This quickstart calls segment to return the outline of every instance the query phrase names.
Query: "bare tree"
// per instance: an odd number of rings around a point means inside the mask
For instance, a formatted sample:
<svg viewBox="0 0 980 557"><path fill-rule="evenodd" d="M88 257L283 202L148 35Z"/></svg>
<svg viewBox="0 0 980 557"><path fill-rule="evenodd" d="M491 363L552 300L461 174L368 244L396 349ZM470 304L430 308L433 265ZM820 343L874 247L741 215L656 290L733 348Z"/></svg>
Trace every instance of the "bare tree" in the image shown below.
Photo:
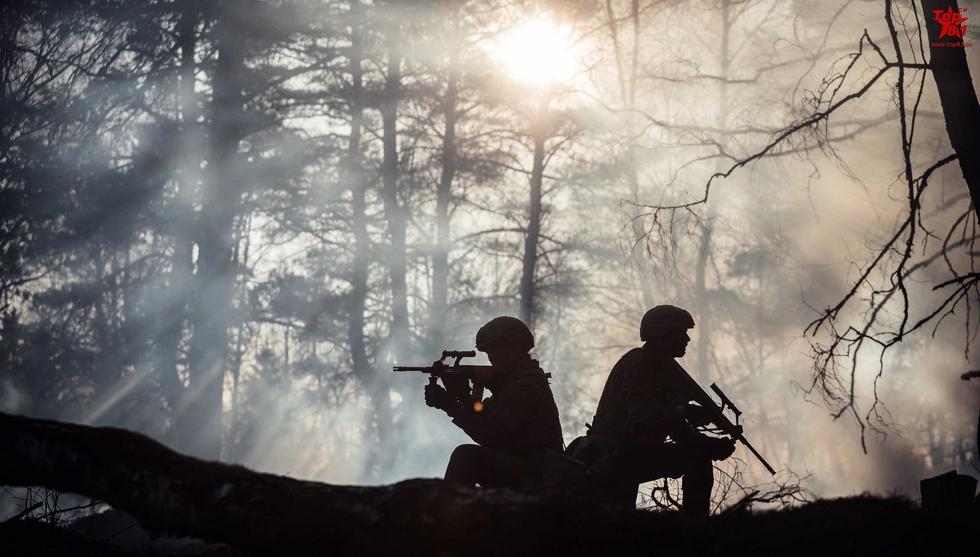
<svg viewBox="0 0 980 557"><path fill-rule="evenodd" d="M647 206L655 217L690 211L706 203L716 180L728 178L736 171L765 157L819 147L833 152L832 119L846 106L865 95L888 75L897 76L892 90L899 114L907 205L905 218L866 264L861 265L859 276L837 303L825 309L805 328L813 350L813 374L807 392L819 393L831 407L835 418L849 412L860 427L863 448L866 425L883 434L889 419L876 390L885 369L885 353L909 335L929 325L935 329L961 305L966 307L965 340L967 348L975 327L970 318L970 296L977 291L980 276L971 268L961 269L963 252L972 252L976 236L975 209L968 209L940 236L927 227L921 206L932 175L960 156L955 153L940 158L919 172L913 163L914 138L925 79L930 70L943 88L957 91L946 95L955 97L942 102L953 148L970 149L961 139L960 123L973 121L976 98L972 90L965 94L964 89L970 82L961 48L939 48L944 54L930 63L925 62L923 25L929 26L928 18L912 5L915 29L899 29L895 23L896 6L890 1L886 2L884 18L892 50L889 56L866 30L842 71L828 77L808 104L811 108L801 119L775 133L765 145L708 178L701 197L689 202ZM908 286L913 276L939 260L945 263L948 276L933 288L948 293L937 305L917 318L912 313L914 290ZM860 358L873 347L878 350L873 404L863 414L859 411L855 389ZM861 63L878 62L868 78L855 78ZM940 247L916 258L917 248L926 249L932 239L940 243ZM863 316L860 325L847 325L848 312L858 312ZM918 72L914 94L910 98L908 73ZM962 196L936 207L938 213L954 207ZM886 316L895 307L900 317L893 323ZM790 144L797 137L803 137L801 145ZM851 79L858 79L858 83L846 89ZM970 178L970 168L964 168L964 176ZM924 9L933 9L932 4L923 4Z"/></svg>

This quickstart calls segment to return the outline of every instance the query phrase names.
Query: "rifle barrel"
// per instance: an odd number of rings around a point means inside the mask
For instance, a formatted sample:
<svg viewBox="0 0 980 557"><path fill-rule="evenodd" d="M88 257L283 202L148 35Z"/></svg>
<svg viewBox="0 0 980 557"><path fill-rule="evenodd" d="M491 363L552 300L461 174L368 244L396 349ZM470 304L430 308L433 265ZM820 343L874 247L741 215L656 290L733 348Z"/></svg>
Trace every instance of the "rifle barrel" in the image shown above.
<svg viewBox="0 0 980 557"><path fill-rule="evenodd" d="M752 454L761 462L770 474L775 475L776 471L772 467L755 448L750 444L746 438L742 434L738 439L745 447L749 449Z"/></svg>
<svg viewBox="0 0 980 557"><path fill-rule="evenodd" d="M438 375L466 375L474 373L478 369L491 367L492 366L469 365L461 365L459 366L446 366L442 367L436 366L393 366L393 371L398 372L409 372L413 371L433 374Z"/></svg>

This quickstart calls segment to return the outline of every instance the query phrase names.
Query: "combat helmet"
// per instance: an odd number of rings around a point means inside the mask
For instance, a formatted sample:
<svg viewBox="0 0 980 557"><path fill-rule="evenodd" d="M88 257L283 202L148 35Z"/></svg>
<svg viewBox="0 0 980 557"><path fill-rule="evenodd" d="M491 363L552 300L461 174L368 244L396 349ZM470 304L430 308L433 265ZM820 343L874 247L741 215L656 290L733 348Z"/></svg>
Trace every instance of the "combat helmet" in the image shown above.
<svg viewBox="0 0 980 557"><path fill-rule="evenodd" d="M507 316L500 316L491 320L478 330L475 341L477 350L484 351L488 349L508 345L519 347L524 351L530 351L534 346L534 336L526 325L518 318Z"/></svg>
<svg viewBox="0 0 980 557"><path fill-rule="evenodd" d="M695 325L693 318L689 312L681 308L671 305L658 305L647 311L642 318L640 328L640 340L645 341L650 340L655 337L662 335L669 330L674 329L686 329L693 328Z"/></svg>

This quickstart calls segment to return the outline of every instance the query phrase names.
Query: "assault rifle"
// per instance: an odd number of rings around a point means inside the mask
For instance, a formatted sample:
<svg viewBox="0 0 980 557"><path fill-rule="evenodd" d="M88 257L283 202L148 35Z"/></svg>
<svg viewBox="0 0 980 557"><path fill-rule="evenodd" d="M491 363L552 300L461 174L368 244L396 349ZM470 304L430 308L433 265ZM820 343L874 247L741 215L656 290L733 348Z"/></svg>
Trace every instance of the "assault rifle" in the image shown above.
<svg viewBox="0 0 980 557"><path fill-rule="evenodd" d="M479 377L487 377L493 366L479 365L461 365L460 361L467 357L475 357L476 351L453 351L447 350L442 352L442 356L430 366L393 366L393 372L407 372L414 371L429 374L429 384L436 384L437 379L449 377L451 381L457 378L471 380L475 380ZM446 358L456 358L451 366L445 363Z"/></svg>
<svg viewBox="0 0 980 557"><path fill-rule="evenodd" d="M716 393L721 401L720 407L714 401L690 375L682 370L681 378L692 395L692 399L704 409L709 419L713 423L724 433L743 444L763 465L773 476L777 473L771 466L751 444L743 434L743 428L738 422L741 412L714 382L709 388ZM735 417L734 423L724 414L726 407L731 410Z"/></svg>
<svg viewBox="0 0 980 557"><path fill-rule="evenodd" d="M468 398L477 401L482 399L483 387L479 380L489 377L493 366L481 365L463 365L459 363L465 357L475 357L476 351L460 351L444 350L440 359L436 360L431 366L393 366L393 372L421 372L429 375L429 385L435 385L441 378L446 388L458 398ZM445 361L448 358L454 358L452 365L447 365Z"/></svg>

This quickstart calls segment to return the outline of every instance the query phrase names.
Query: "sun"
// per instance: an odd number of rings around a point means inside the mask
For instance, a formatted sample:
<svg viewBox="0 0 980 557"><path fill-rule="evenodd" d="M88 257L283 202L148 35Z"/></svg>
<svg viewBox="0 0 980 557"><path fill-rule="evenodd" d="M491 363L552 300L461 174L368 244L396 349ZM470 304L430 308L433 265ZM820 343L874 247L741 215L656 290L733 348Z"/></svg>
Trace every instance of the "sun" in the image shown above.
<svg viewBox="0 0 980 557"><path fill-rule="evenodd" d="M535 87L546 87L568 82L574 77L578 69L576 54L577 49L572 37L572 30L569 26L556 23L548 16L539 16L504 31L496 40L490 50L490 56L508 76L516 81Z"/></svg>

